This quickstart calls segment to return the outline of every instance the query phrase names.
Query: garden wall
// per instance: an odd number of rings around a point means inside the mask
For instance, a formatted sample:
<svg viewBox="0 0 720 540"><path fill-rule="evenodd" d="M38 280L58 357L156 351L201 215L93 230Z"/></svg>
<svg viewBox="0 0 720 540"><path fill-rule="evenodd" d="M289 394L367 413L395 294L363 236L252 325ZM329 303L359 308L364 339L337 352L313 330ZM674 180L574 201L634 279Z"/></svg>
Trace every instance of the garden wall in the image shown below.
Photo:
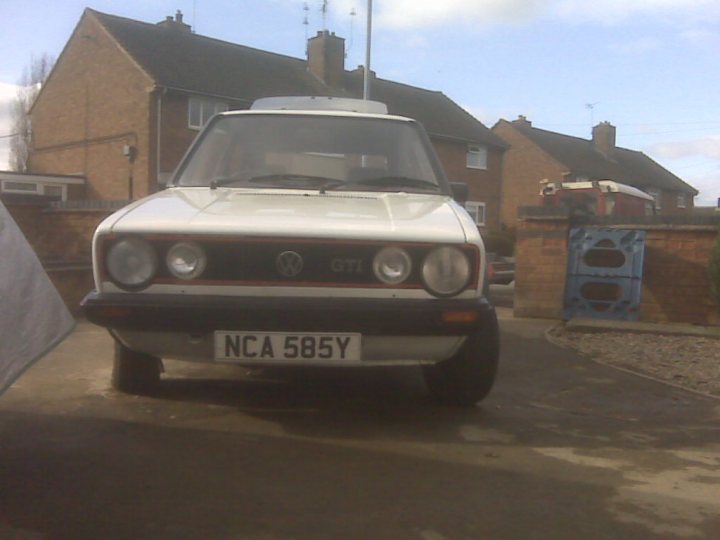
<svg viewBox="0 0 720 540"><path fill-rule="evenodd" d="M568 254L568 236L571 228L581 226L645 230L646 236L639 320L649 322L668 322L720 326L720 308L711 294L708 263L718 233L719 215L708 218L658 218L592 219L585 218L582 223L565 216L535 214L527 207L522 213L517 225L515 298L514 309L515 316L562 319L563 315L563 302Z"/></svg>
<svg viewBox="0 0 720 540"><path fill-rule="evenodd" d="M92 238L95 229L100 222L113 211L109 209L54 209L44 205L7 203L6 207L41 261L49 277L57 289L71 312L76 315L80 313L79 302L94 287L91 262Z"/></svg>

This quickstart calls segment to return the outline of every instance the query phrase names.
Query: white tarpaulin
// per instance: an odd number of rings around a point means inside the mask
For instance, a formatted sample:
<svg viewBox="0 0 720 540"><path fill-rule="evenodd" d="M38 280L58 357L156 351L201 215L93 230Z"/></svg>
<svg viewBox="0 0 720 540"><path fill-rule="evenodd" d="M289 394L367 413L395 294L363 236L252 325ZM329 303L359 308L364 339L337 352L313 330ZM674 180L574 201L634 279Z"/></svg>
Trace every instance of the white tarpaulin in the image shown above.
<svg viewBox="0 0 720 540"><path fill-rule="evenodd" d="M43 268L33 250L1 201L0 203L0 395L4 392L22 373L64 339L74 328L74 320Z"/></svg>

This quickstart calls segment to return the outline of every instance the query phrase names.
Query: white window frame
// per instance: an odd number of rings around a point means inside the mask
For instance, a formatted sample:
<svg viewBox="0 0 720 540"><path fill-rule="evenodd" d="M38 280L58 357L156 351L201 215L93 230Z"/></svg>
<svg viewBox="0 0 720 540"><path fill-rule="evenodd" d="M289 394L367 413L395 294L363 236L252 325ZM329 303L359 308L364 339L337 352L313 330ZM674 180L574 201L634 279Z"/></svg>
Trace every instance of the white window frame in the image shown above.
<svg viewBox="0 0 720 540"><path fill-rule="evenodd" d="M647 194L653 197L655 204L655 208L659 211L662 207L661 198L662 200L662 194L661 190L651 188L646 190Z"/></svg>
<svg viewBox="0 0 720 540"><path fill-rule="evenodd" d="M1 184L2 189L1 190L2 193L25 194L31 194L36 195L40 194L39 186L37 182L30 182L19 180L4 180ZM32 189L18 189L14 187L10 187L14 184L18 184L20 185L32 187Z"/></svg>
<svg viewBox="0 0 720 540"><path fill-rule="evenodd" d="M193 97L188 98L188 128L195 130L201 130L210 119L214 115L228 110L228 104L221 101L207 98ZM199 108L199 124L193 117L192 111L194 106Z"/></svg>
<svg viewBox="0 0 720 540"><path fill-rule="evenodd" d="M472 144L467 146L466 161L466 168L472 169L487 170L488 150L486 146L480 145Z"/></svg>
<svg viewBox="0 0 720 540"><path fill-rule="evenodd" d="M17 179L11 180L4 180L0 182L0 192L5 193L32 195L45 195L46 188L50 187L61 188L61 200L63 201L67 200L67 186L59 183L50 183ZM7 186L14 184L19 184L28 186L28 189L19 189Z"/></svg>
<svg viewBox="0 0 720 540"><path fill-rule="evenodd" d="M486 203L477 201L465 201L465 208L470 216L477 226L485 226L486 222Z"/></svg>
<svg viewBox="0 0 720 540"><path fill-rule="evenodd" d="M683 209L687 208L687 204L688 198L686 193L677 193L677 208Z"/></svg>

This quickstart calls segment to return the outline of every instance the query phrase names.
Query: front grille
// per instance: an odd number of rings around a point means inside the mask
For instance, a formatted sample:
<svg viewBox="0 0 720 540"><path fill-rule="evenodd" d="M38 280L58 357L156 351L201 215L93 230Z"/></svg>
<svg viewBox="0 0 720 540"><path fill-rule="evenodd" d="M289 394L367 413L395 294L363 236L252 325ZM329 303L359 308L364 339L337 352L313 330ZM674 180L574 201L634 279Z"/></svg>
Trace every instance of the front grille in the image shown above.
<svg viewBox="0 0 720 540"><path fill-rule="evenodd" d="M297 243L290 241L283 242L263 243L225 242L219 243L207 242L203 243L208 259L207 267L201 279L208 281L229 282L246 282L321 283L335 283L353 285L366 285L376 281L372 268L373 257L379 248L375 246L359 245L352 246ZM278 256L287 253L297 254L302 262L302 267L299 271L282 273L283 265L278 262ZM172 244L157 245L161 257ZM162 278L172 278L166 271L157 277Z"/></svg>
<svg viewBox="0 0 720 540"><path fill-rule="evenodd" d="M167 237L152 237L147 239L153 245L160 261L165 261L168 250L178 241L192 241L202 245L208 258L206 269L199 278L188 282L174 278L162 262L154 282L159 283L255 285L286 286L327 286L350 287L422 288L421 268L424 257L436 245L422 244L360 242L343 242L323 240L271 239L250 239ZM412 260L413 268L409 277L401 286L386 285L376 278L373 269L373 260L378 251L390 245L402 247L408 252ZM293 253L302 260L302 267L298 272L295 265L290 271L277 261L281 254ZM464 246L464 250L470 259L472 268L477 268L477 250L471 246ZM471 280L471 284L478 282L475 274ZM110 247L106 242L104 248Z"/></svg>

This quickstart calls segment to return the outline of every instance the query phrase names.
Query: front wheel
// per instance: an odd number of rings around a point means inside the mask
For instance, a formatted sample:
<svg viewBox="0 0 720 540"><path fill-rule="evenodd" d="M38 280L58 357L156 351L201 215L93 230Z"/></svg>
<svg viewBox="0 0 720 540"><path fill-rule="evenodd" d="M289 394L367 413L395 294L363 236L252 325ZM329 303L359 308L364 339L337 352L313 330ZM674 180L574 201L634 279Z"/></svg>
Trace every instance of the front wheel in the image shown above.
<svg viewBox="0 0 720 540"><path fill-rule="evenodd" d="M124 393L146 395L151 394L158 388L162 364L159 358L132 350L116 341L112 377L112 387Z"/></svg>
<svg viewBox="0 0 720 540"><path fill-rule="evenodd" d="M481 330L467 338L460 350L452 357L435 365L424 366L423 373L428 388L435 397L446 403L461 406L473 406L488 395L494 383L499 363L499 328L494 311Z"/></svg>

